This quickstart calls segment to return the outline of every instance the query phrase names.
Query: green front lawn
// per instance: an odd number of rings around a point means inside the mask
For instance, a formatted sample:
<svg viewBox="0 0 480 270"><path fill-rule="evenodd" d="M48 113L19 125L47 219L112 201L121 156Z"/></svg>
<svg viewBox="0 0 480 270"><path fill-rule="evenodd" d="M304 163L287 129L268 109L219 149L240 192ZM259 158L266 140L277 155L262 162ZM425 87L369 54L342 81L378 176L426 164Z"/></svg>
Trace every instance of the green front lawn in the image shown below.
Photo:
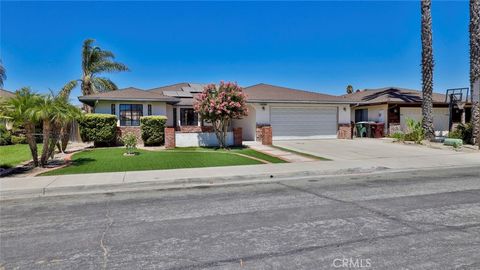
<svg viewBox="0 0 480 270"><path fill-rule="evenodd" d="M263 159L262 154L250 149L236 149L229 151L204 148L194 148L178 149L163 151L157 151L137 150L137 155L128 157L123 155L125 148L105 148L99 149L87 150L73 155L71 165L67 167L47 172L41 175L79 174L84 173L115 172L131 171L173 169L222 166L245 165L262 164L263 162L236 154L239 153ZM284 162L268 155L264 160L271 162Z"/></svg>
<svg viewBox="0 0 480 270"><path fill-rule="evenodd" d="M28 144L19 144L15 145L0 146L0 167L4 168L8 168L13 167L21 163L32 159L30 151ZM38 144L38 153L41 153L42 145Z"/></svg>
<svg viewBox="0 0 480 270"><path fill-rule="evenodd" d="M252 149L240 147L234 147L227 151L228 152L238 153L240 154L249 156L263 160L264 160L270 163L285 163L287 162L283 160L273 156L256 151ZM224 152L227 150L222 150L214 148L198 147L180 147L168 151L191 151L202 152L207 151L220 152Z"/></svg>

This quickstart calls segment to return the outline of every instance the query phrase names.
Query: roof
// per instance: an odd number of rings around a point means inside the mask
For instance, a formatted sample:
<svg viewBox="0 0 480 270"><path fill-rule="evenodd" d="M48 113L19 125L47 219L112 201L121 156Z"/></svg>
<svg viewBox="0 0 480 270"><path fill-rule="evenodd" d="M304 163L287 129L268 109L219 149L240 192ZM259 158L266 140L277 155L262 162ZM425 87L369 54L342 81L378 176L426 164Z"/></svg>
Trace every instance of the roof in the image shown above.
<svg viewBox="0 0 480 270"><path fill-rule="evenodd" d="M395 87L383 87L385 88L371 89L366 89L350 94L346 94L342 96L344 99L359 103L368 104L391 103L407 103L416 104L422 102L422 92L417 90ZM445 95L437 93L432 93L433 103L445 103Z"/></svg>
<svg viewBox="0 0 480 270"><path fill-rule="evenodd" d="M148 90L148 91L165 95L166 96L176 97L181 98L192 98L194 97L196 93L201 93L207 84L187 83L179 83L177 84L155 88Z"/></svg>
<svg viewBox="0 0 480 270"><path fill-rule="evenodd" d="M0 89L0 98L10 98L15 96L15 93L2 89Z"/></svg>
<svg viewBox="0 0 480 270"><path fill-rule="evenodd" d="M313 92L277 86L262 83L244 88L244 92L247 96L247 102L281 102L304 103L350 103L349 101L341 97Z"/></svg>
<svg viewBox="0 0 480 270"><path fill-rule="evenodd" d="M163 101L169 103L177 103L179 100L173 97L163 95L163 94L147 91L132 87L128 87L130 88L126 88L113 91L98 93L90 95L82 96L78 98L80 101L89 105L93 106L95 101L100 100L115 100L138 101Z"/></svg>

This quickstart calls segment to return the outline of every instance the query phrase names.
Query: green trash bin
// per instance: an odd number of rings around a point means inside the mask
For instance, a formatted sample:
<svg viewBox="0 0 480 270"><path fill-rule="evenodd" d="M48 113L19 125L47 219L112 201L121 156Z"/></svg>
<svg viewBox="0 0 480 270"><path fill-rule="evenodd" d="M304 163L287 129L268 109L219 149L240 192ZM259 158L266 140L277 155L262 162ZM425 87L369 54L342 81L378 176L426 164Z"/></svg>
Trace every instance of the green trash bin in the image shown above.
<svg viewBox="0 0 480 270"><path fill-rule="evenodd" d="M364 124L362 123L356 123L357 135L357 137L361 137L362 138L366 136L367 134L367 130Z"/></svg>

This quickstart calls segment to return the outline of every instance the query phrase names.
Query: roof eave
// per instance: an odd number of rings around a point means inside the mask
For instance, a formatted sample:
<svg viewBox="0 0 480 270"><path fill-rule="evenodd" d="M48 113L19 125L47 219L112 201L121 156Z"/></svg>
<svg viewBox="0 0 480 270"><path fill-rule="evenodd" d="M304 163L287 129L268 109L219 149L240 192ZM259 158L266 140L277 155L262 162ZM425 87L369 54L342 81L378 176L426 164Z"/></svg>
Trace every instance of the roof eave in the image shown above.
<svg viewBox="0 0 480 270"><path fill-rule="evenodd" d="M92 106L94 105L96 101L130 101L135 102L142 101L152 101L165 102L169 104L175 104L181 101L175 98L103 98L83 97L78 97L79 101L88 105Z"/></svg>
<svg viewBox="0 0 480 270"><path fill-rule="evenodd" d="M352 104L357 102L347 101L321 101L301 100L272 100L252 99L247 99L247 103L291 103L310 104Z"/></svg>

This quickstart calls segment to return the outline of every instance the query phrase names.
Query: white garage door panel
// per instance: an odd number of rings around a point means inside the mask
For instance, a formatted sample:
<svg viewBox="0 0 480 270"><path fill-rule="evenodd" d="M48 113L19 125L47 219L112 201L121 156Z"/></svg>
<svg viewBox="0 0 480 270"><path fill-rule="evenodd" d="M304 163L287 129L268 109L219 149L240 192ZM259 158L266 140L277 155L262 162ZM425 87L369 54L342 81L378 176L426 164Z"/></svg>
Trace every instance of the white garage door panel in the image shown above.
<svg viewBox="0 0 480 270"><path fill-rule="evenodd" d="M299 137L322 138L332 138L336 137L337 127L337 107L329 108L321 107L305 108L271 107L271 123L274 139L294 139Z"/></svg>
<svg viewBox="0 0 480 270"><path fill-rule="evenodd" d="M449 117L449 108L433 108L433 121L434 129L439 136L440 133L448 131ZM401 127L404 131L406 128L406 119L411 118L417 121L422 121L422 113L421 108L416 108L400 107L400 113Z"/></svg>

